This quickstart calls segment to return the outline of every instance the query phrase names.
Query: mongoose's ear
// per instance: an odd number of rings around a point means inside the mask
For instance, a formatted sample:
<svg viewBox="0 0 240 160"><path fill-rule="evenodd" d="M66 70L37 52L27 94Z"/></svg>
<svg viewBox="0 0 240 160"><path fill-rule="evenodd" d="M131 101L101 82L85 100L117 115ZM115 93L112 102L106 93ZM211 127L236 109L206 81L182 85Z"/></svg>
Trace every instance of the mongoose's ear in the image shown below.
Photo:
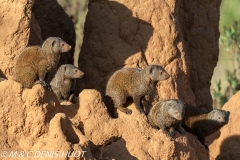
<svg viewBox="0 0 240 160"><path fill-rule="evenodd" d="M153 66L152 65L149 71L150 75L151 74L153 70Z"/></svg>
<svg viewBox="0 0 240 160"><path fill-rule="evenodd" d="M52 46L53 48L56 43L55 39L52 43Z"/></svg>
<svg viewBox="0 0 240 160"><path fill-rule="evenodd" d="M227 114L230 115L230 113L231 112L227 111Z"/></svg>
<svg viewBox="0 0 240 160"><path fill-rule="evenodd" d="M67 69L67 66L64 66L64 73Z"/></svg>

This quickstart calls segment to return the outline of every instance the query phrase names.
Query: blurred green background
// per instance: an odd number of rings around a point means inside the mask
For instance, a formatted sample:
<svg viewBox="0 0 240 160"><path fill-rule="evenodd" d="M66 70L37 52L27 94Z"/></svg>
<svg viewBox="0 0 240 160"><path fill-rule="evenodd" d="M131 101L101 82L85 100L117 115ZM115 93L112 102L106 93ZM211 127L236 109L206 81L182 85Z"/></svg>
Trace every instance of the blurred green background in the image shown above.
<svg viewBox="0 0 240 160"><path fill-rule="evenodd" d="M240 3L240 0L224 0L221 2L220 11L220 24L219 29L221 29L224 27L222 26L227 26L232 23L233 20L237 20L239 19L240 11L239 7Z"/></svg>
<svg viewBox="0 0 240 160"><path fill-rule="evenodd" d="M220 8L220 21L219 28L220 32L219 47L220 51L219 55L219 59L212 78L211 85L211 89L212 97L214 101L214 108L221 108L226 101L234 94L239 90L240 82L239 77L239 65L240 61L239 58L240 52L239 45L240 39L238 38L240 34L239 31L240 10L239 8L240 0L230 0L226 1L222 1Z"/></svg>
<svg viewBox="0 0 240 160"><path fill-rule="evenodd" d="M77 66L78 66L78 57L81 49L83 38L83 34L85 19L88 9L88 4L89 0L57 0L60 5L62 6L65 11L70 17L73 21L75 26L76 38L76 44L74 56L74 65Z"/></svg>

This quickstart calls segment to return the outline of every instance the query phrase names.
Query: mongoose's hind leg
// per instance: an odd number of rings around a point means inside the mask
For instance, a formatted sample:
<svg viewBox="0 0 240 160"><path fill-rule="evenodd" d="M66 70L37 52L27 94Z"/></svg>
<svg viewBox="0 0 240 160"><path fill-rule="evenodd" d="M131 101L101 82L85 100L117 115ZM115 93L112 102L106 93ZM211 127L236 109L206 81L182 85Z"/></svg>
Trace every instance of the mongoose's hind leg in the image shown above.
<svg viewBox="0 0 240 160"><path fill-rule="evenodd" d="M126 101L126 98L122 95L119 94L119 96L115 96L119 98L113 100L114 102L114 106L120 110L121 111L125 113L126 114L130 114L128 115L132 114L132 110L130 109L124 108L123 105Z"/></svg>
<svg viewBox="0 0 240 160"><path fill-rule="evenodd" d="M113 107L112 116L113 114L112 118L118 118L117 108L115 107Z"/></svg>
<svg viewBox="0 0 240 160"><path fill-rule="evenodd" d="M119 110L125 113L130 115L131 113L132 115L132 110L130 109L125 108L121 106L120 106L116 108L120 109Z"/></svg>
<svg viewBox="0 0 240 160"><path fill-rule="evenodd" d="M34 73L33 69L30 67L26 67L23 73L17 76L16 81L21 83L24 87L25 88L30 88L28 89L32 88L37 77L36 76Z"/></svg>
<svg viewBox="0 0 240 160"><path fill-rule="evenodd" d="M140 105L141 97L139 96L133 96L133 100L135 104L136 109L142 114L146 114L145 113L143 109Z"/></svg>

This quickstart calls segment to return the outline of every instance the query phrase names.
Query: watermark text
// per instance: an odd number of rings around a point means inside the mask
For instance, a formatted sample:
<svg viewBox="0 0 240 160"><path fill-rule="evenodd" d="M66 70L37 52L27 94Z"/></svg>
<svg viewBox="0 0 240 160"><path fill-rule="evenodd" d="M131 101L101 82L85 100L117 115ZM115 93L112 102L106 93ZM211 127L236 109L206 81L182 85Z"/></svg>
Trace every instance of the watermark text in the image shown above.
<svg viewBox="0 0 240 160"><path fill-rule="evenodd" d="M84 156L87 151L0 151L0 159L3 158L37 158L69 158L73 157L74 158L79 158L84 157Z"/></svg>

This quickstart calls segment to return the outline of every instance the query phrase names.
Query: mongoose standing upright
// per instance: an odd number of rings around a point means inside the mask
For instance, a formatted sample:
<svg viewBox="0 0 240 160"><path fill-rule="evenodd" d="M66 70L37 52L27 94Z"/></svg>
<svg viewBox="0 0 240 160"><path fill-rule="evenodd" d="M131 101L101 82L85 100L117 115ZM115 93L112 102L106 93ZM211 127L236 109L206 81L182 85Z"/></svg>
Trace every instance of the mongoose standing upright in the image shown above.
<svg viewBox="0 0 240 160"><path fill-rule="evenodd" d="M139 112L144 113L144 112L140 105L141 98L152 91L156 85L158 81L163 80L165 80L169 78L169 74L160 66L156 65L150 65L145 68L146 69L140 70L136 68L124 68L117 71L111 76L107 83L106 90L106 95L112 98L112 99L114 103L114 107L118 108L121 111L127 114L131 114L132 112L131 110L123 107L123 105L126 101L128 97L132 97L136 107Z"/></svg>
<svg viewBox="0 0 240 160"><path fill-rule="evenodd" d="M149 122L152 127L161 129L163 133L167 135L171 139L175 134L175 129L181 133L182 133L182 127L181 129L182 120L184 116L185 112L185 106L183 102L179 100L173 99L169 100L161 101L155 104L151 109L148 116L148 120Z"/></svg>
<svg viewBox="0 0 240 160"><path fill-rule="evenodd" d="M218 109L212 110L212 111L208 113L200 108L196 107L197 106L186 105L186 111L185 116L183 122L183 128L187 131L192 133L196 135L201 143L204 145L207 150L208 150L208 148L205 144L205 137L206 137L211 134L220 129L220 128L228 123L230 113L231 112Z"/></svg>
<svg viewBox="0 0 240 160"><path fill-rule="evenodd" d="M69 64L65 64L60 66L55 76L50 83L51 86L58 99L60 102L65 101L69 101L71 102L73 98L73 92L75 88L76 80L76 78L81 78L84 74L83 72L73 65Z"/></svg>
<svg viewBox="0 0 240 160"><path fill-rule="evenodd" d="M25 87L23 88L30 88L35 84L41 84L46 88L50 88L49 83L48 85L45 81L45 77L52 67L54 67L58 62L60 57L60 53L67 52L71 49L71 46L69 45L60 38L56 37L48 37L41 46L33 46L25 48L19 55L16 60L15 67L14 80L20 83Z"/></svg>

